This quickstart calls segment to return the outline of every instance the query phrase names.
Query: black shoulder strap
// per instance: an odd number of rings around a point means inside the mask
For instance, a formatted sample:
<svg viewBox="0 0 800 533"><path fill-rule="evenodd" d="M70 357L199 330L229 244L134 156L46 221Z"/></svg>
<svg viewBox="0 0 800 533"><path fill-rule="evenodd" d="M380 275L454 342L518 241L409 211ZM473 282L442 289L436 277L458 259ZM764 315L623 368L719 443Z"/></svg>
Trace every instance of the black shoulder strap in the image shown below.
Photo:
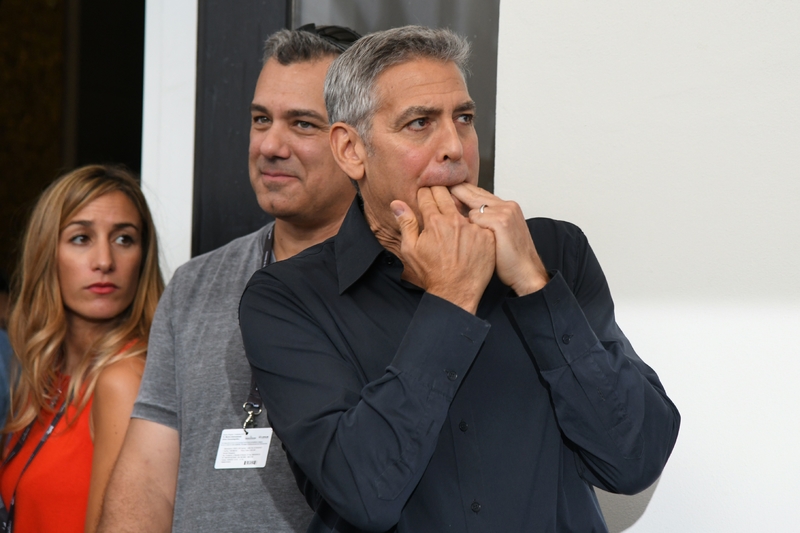
<svg viewBox="0 0 800 533"><path fill-rule="evenodd" d="M274 225L269 228L263 244L263 253L262 257L261 268L263 268L270 264L273 260L274 234Z"/></svg>

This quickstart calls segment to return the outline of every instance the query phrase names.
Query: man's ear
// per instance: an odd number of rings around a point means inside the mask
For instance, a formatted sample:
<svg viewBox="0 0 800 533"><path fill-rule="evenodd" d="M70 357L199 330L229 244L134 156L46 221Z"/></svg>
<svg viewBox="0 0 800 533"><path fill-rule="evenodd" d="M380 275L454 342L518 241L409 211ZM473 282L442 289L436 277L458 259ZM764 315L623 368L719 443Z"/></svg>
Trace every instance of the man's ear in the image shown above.
<svg viewBox="0 0 800 533"><path fill-rule="evenodd" d="M331 126L329 137L332 152L335 160L342 170L353 180L360 180L364 177L365 173L366 150L363 142L354 128L348 124L341 122L336 122Z"/></svg>

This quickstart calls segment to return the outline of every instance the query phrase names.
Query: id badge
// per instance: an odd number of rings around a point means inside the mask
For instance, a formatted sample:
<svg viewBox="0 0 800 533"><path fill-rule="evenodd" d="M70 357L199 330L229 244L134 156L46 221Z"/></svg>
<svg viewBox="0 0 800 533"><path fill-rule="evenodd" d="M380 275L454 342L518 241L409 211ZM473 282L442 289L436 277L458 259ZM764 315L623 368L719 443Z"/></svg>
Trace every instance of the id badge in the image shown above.
<svg viewBox="0 0 800 533"><path fill-rule="evenodd" d="M241 427L234 429L224 429L222 433L215 463L215 469L228 469L261 468L265 467L273 432L272 428L249 428L246 433Z"/></svg>

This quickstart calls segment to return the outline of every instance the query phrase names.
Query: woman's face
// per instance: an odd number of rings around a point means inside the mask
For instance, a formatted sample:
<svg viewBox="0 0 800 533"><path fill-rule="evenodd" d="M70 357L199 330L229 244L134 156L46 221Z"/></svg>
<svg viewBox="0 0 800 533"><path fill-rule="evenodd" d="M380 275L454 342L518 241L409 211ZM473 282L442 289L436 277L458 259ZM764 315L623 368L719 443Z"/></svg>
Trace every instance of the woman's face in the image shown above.
<svg viewBox="0 0 800 533"><path fill-rule="evenodd" d="M127 195L118 190L99 197L88 204L69 220L59 236L57 259L58 278L63 302L67 311L72 317L92 322L103 322L117 317L132 303L137 290L142 259L142 222L139 213Z"/></svg>

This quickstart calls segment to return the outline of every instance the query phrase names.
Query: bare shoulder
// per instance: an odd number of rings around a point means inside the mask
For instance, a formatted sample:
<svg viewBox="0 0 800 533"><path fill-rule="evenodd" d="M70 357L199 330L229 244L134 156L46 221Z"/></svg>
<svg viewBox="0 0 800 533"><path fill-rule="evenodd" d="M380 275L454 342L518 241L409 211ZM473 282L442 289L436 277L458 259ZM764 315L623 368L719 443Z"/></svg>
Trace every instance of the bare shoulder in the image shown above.
<svg viewBox="0 0 800 533"><path fill-rule="evenodd" d="M100 373L97 380L95 391L96 397L105 398L118 398L123 397L127 398L137 393L143 374L145 363L144 357L130 357L113 363L105 367Z"/></svg>

